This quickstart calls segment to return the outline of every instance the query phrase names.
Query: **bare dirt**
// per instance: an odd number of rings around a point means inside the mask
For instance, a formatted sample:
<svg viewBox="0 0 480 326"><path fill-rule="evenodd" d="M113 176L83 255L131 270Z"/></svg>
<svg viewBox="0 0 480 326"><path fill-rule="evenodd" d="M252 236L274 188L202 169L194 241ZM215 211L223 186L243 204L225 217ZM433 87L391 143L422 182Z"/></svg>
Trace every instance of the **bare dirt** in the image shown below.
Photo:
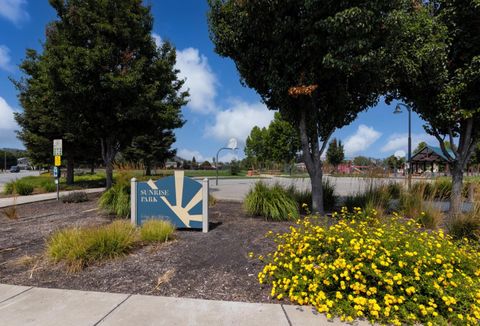
<svg viewBox="0 0 480 326"><path fill-rule="evenodd" d="M263 263L256 259L249 258L247 253L252 252L258 255L264 255L276 248L273 239L264 237L268 231L279 232L287 231L291 223L283 222L271 222L249 217L244 214L240 203L219 201L210 211L210 223L211 231L205 234L199 231L182 230L176 231L176 240L166 243L139 247L126 256L94 264L76 273L67 272L64 265L51 263L44 255L46 239L57 229L75 226L94 226L110 223L112 218L97 210L97 196L91 196L89 202L74 204L65 204L53 201L17 206L18 220L8 219L0 210L0 283L45 287L182 297L253 302L269 302L269 289L258 284L257 274L263 267Z"/></svg>

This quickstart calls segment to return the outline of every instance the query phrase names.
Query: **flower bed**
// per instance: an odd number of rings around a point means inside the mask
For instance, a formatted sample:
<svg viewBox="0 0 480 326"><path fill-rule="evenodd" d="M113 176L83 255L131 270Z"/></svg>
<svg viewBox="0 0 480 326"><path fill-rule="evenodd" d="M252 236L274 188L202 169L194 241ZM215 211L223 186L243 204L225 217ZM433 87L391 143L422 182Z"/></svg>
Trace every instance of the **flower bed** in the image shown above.
<svg viewBox="0 0 480 326"><path fill-rule="evenodd" d="M357 209L354 214L343 210L337 223L329 227L323 226L317 218L310 217L298 222L296 227L291 227L290 233L276 235L275 240L278 244L277 250L268 256L268 263L258 275L259 282L272 285L271 296L280 299L287 299L297 304L315 306L319 312L327 312L327 317L340 316L342 320L351 321L356 318L363 317L373 322L400 324L405 323L412 324L420 322L427 325L464 324L476 325L480 320L480 255L477 248L466 240L462 242L455 242L441 231L427 232L414 222L405 220L396 215L389 219L378 220Z"/></svg>

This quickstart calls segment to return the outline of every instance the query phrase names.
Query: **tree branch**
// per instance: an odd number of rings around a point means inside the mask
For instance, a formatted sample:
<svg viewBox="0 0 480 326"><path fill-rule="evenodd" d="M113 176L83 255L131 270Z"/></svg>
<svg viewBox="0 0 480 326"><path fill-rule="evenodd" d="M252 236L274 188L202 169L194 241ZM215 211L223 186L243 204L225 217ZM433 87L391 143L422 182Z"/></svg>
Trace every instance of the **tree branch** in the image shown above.
<svg viewBox="0 0 480 326"><path fill-rule="evenodd" d="M443 153L446 157L449 162L453 162L455 160L446 149L444 141L444 138L441 137L437 129L433 127L431 129L434 136L439 142L441 149Z"/></svg>
<svg viewBox="0 0 480 326"><path fill-rule="evenodd" d="M454 142L453 132L451 128L449 126L448 131L448 133L450 145L450 148L455 155L457 159L459 155L459 154Z"/></svg>

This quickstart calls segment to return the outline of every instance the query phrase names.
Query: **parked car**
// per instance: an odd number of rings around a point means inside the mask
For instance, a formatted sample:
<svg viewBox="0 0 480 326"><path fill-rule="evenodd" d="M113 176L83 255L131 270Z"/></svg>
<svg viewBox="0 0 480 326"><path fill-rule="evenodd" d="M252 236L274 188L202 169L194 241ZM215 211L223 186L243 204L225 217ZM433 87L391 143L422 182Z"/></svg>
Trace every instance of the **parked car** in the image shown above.
<svg viewBox="0 0 480 326"><path fill-rule="evenodd" d="M20 168L17 166L11 166L10 171L12 173L16 173L20 172Z"/></svg>

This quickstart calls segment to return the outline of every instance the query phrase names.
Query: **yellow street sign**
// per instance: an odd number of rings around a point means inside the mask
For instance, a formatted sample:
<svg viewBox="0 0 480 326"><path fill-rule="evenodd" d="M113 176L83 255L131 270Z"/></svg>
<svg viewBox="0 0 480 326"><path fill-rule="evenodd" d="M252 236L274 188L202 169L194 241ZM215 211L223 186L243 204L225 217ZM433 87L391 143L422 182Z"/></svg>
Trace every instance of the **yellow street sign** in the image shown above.
<svg viewBox="0 0 480 326"><path fill-rule="evenodd" d="M61 166L61 156L55 156L55 166Z"/></svg>

